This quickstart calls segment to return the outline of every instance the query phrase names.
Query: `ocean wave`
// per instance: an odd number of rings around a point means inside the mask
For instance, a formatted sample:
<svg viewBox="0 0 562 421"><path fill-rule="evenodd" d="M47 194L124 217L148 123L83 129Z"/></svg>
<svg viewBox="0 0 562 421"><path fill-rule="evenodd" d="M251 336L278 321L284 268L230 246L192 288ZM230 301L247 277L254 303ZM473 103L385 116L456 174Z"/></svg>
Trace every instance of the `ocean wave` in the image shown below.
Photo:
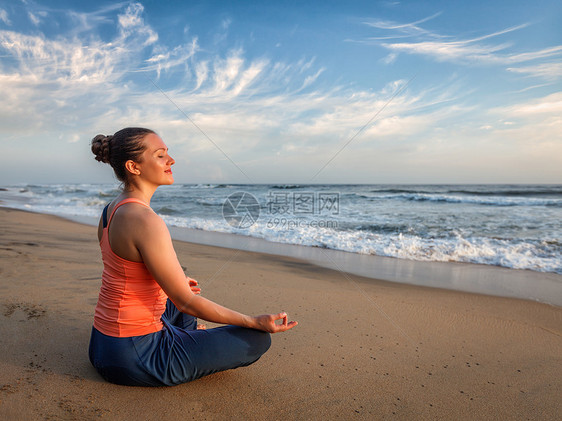
<svg viewBox="0 0 562 421"><path fill-rule="evenodd" d="M535 198L529 197L518 197L496 196L482 197L439 194L411 193L401 193L403 194L385 195L376 196L369 199L374 200L381 200L396 199L409 201L426 202L436 202L453 203L457 204L461 203L481 205L492 206L547 206L562 207L562 198L558 199Z"/></svg>
<svg viewBox="0 0 562 421"><path fill-rule="evenodd" d="M560 249L552 244L537 242L516 242L486 238L464 238L460 236L456 238L442 239L423 238L415 236L399 234L398 236L382 239L373 249L374 254L392 257L426 261L455 262L461 262L494 265L515 269L526 269L544 272L553 272L562 274Z"/></svg>
<svg viewBox="0 0 562 421"><path fill-rule="evenodd" d="M272 189L277 189L286 190L306 188L308 186L304 185L296 185L290 184L284 185L280 184L278 185L274 185L268 186Z"/></svg>
<svg viewBox="0 0 562 421"><path fill-rule="evenodd" d="M511 196L518 197L520 196L525 197L548 196L562 196L562 187L553 186L551 187L547 187L541 188L533 187L529 189L520 189L488 190L478 190L468 189L448 190L448 193L482 196Z"/></svg>
<svg viewBox="0 0 562 421"><path fill-rule="evenodd" d="M218 189L229 188L233 186L229 184L214 184L202 183L200 184L186 184L178 185L182 188L189 189Z"/></svg>
<svg viewBox="0 0 562 421"><path fill-rule="evenodd" d="M478 196L489 196L526 197L547 196L562 198L562 185L529 185L528 187L519 185L514 186L504 185L480 185L461 187L463 186L456 187L444 185L431 186L384 188L373 189L369 190L370 193L381 194L425 194L429 195L440 194L456 194ZM434 187L428 189L427 187Z"/></svg>
<svg viewBox="0 0 562 421"><path fill-rule="evenodd" d="M156 213L164 215L173 215L182 214L178 210L170 206L162 206L160 207L155 207L154 210Z"/></svg>
<svg viewBox="0 0 562 421"><path fill-rule="evenodd" d="M181 227L253 236L270 241L415 260L469 262L548 272L562 273L562 233L559 222L562 217L562 197L556 195L562 186L477 186L473 185L445 186L424 185L416 186L306 185L284 184L262 185L200 184L166 186L158 191L152 201L155 211L162 215L170 225ZM120 192L115 184L63 184L49 185L29 184L2 187L0 194L1 205L66 216L93 216L97 218L106 203ZM339 212L328 212L303 215L288 214L274 215L265 206L257 223L247 230L237 230L225 223L221 208L231 191L250 191L264 204L269 190L277 186L290 196L301 190L290 190L299 188L316 192L340 191ZM285 226L267 227L268 216L270 221L289 221ZM336 221L336 226L312 224L323 221ZM290 228L290 223L299 222L305 224Z"/></svg>
<svg viewBox="0 0 562 421"><path fill-rule="evenodd" d="M515 241L511 239L453 236L437 238L425 237L405 231L399 233L399 227L381 227L370 230L339 230L331 228L316 228L272 229L260 222L245 230L233 228L221 219L209 219L205 217L185 217L169 208L158 208L158 212L169 225L185 228L250 236L274 242L324 248L356 253L422 261L449 262L459 262L492 265L515 269L523 269L544 272L552 272L562 275L562 248L560 242L555 239ZM52 206L34 206L24 205L22 208L39 212L78 216L98 217L102 207L82 207L62 205Z"/></svg>
<svg viewBox="0 0 562 421"><path fill-rule="evenodd" d="M562 274L562 250L559 242L555 239L538 241L530 239L520 240L480 237L465 237L459 233L438 238L422 236L410 233L396 232L396 227L378 228L378 232L365 230L341 230L323 227L312 229L308 226L278 229L273 228L265 222L259 221L248 229L237 229L230 226L222 220L211 220L204 218L176 218L166 218L168 223L181 227L249 236L275 242L325 248L355 253L391 257L411 260L443 262L459 262L492 265L515 269L523 269Z"/></svg>
<svg viewBox="0 0 562 421"><path fill-rule="evenodd" d="M198 198L194 199L195 202L200 205L205 206L220 206L222 207L225 201L225 197L214 197L216 198L211 197L207 197L205 198Z"/></svg>
<svg viewBox="0 0 562 421"><path fill-rule="evenodd" d="M113 198L120 194L120 190L116 189L112 189L110 190L99 190L98 192L98 196L101 198Z"/></svg>
<svg viewBox="0 0 562 421"><path fill-rule="evenodd" d="M409 232L413 232L413 227L405 224L366 224L356 226L354 230L360 231L364 231L381 234L400 233Z"/></svg>
<svg viewBox="0 0 562 421"><path fill-rule="evenodd" d="M278 241L327 248L349 252L398 258L411 260L443 262L458 262L493 265L514 269L523 269L562 274L562 257L559 245L554 242L528 241L514 241L475 237L426 238L415 235L399 233L378 234L352 231L344 232L325 228L313 233L309 232L278 233L271 238Z"/></svg>
<svg viewBox="0 0 562 421"><path fill-rule="evenodd" d="M392 188L388 189L378 189L370 190L371 193L382 194L432 194L436 192L434 191L429 190L409 189Z"/></svg>

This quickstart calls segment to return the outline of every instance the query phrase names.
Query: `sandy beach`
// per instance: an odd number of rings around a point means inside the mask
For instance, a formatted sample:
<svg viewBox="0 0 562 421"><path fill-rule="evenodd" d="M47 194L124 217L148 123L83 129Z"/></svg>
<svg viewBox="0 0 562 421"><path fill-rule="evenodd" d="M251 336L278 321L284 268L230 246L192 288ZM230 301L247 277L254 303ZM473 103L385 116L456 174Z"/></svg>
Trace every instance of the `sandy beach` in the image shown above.
<svg viewBox="0 0 562 421"><path fill-rule="evenodd" d="M188 384L167 388L134 388L106 384L88 362L87 350L102 268L95 228L51 216L0 208L0 346L0 420L117 419L208 419L284 419L560 419L562 380L562 308L520 299L496 297L378 281L323 268L292 258L175 241L178 257L190 276L198 280L206 297L243 312L253 314L285 310L300 326L286 333L274 335L271 349L254 366L215 374Z"/></svg>

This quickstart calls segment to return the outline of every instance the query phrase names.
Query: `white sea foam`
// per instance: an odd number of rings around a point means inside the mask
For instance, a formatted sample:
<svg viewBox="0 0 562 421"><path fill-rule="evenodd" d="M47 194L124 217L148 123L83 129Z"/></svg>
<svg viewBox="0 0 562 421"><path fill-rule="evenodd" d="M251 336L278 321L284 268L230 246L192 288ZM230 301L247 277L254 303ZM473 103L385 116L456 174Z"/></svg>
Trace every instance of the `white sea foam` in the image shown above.
<svg viewBox="0 0 562 421"><path fill-rule="evenodd" d="M476 263L562 274L562 186L359 186L237 185L201 184L167 186L158 190L151 204L171 226L257 237L270 241L340 250L349 252L425 261L447 261ZM104 205L119 193L115 185L61 184L8 186L0 192L1 205L28 209L40 212L71 216L98 217ZM266 202L271 193L294 199L299 193L335 192L339 194L338 212L303 214L272 214ZM222 206L228 195L238 191L248 191L255 195L262 207L257 223L246 229L237 229L227 224L222 215Z"/></svg>
<svg viewBox="0 0 562 421"><path fill-rule="evenodd" d="M424 238L415 235L401 234L379 234L362 231L341 231L331 228L320 228L312 229L306 224L288 229L272 229L264 223L258 223L247 229L236 229L220 220L212 220L201 218L184 218L164 217L168 223L175 226L210 231L252 236L276 242L326 248L350 252L423 261L456 262L476 263L494 265L517 269L526 269L544 272L553 272L562 274L562 263L561 246L555 241L515 242L480 237L466 238L459 234L450 238Z"/></svg>

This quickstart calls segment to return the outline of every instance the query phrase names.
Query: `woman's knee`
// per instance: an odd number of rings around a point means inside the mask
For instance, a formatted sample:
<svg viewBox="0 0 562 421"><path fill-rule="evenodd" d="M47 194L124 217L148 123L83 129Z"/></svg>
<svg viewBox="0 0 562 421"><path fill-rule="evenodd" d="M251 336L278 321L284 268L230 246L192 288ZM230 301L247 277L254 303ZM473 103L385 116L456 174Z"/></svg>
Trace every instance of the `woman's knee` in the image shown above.
<svg viewBox="0 0 562 421"><path fill-rule="evenodd" d="M255 330L249 330L253 333L252 344L252 348L255 355L261 356L267 352L271 345L271 335L267 332Z"/></svg>

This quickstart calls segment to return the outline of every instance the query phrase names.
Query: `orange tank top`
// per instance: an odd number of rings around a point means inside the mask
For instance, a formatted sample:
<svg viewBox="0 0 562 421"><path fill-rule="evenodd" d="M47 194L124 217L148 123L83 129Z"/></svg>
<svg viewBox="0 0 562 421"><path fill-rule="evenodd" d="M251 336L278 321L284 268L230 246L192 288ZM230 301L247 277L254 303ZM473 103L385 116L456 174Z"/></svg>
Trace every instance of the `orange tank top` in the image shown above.
<svg viewBox="0 0 562 421"><path fill-rule="evenodd" d="M104 268L102 276L102 284L94 317L94 327L102 333L109 336L120 337L138 336L160 331L162 327L161 317L165 310L167 296L153 277L143 262L135 262L124 259L114 253L110 246L108 230L115 211L123 204L134 202L150 207L138 199L129 198L118 203L114 208L107 222L104 226L100 244Z"/></svg>

